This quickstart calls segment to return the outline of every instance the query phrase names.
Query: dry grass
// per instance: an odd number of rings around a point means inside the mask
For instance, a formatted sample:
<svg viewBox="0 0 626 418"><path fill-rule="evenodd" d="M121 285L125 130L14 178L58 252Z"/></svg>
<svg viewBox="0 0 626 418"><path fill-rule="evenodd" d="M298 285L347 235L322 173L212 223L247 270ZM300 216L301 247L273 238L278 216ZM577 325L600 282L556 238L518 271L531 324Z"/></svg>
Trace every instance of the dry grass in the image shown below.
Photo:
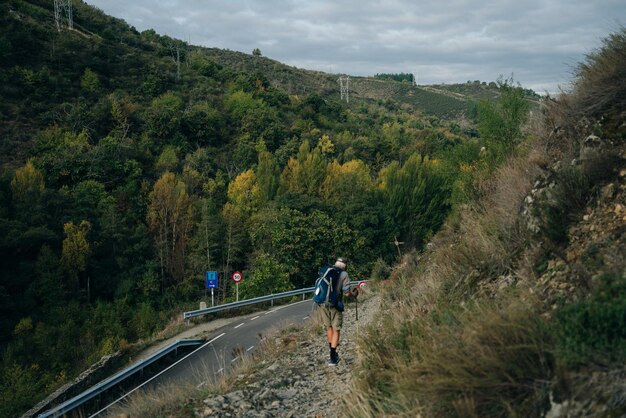
<svg viewBox="0 0 626 418"><path fill-rule="evenodd" d="M520 224L520 211L523 202L546 163L545 143L536 140L528 143L523 157L511 159L495 172L493 177L481 185L483 199L470 205L465 204L456 220L447 224L444 229L433 241L435 250L428 254L427 267L419 274L417 294L437 292L437 288L443 285L447 287L449 297L459 300L468 296L478 280L508 273L514 269L516 260L513 255L521 250L528 239L528 232L524 226ZM420 284L427 284L425 289Z"/></svg>
<svg viewBox="0 0 626 418"><path fill-rule="evenodd" d="M517 303L507 300L499 304L493 303L461 309L457 306L438 307L436 311L425 313L416 305L408 306L385 319L378 328L369 329L361 373L356 392L361 393L350 401L349 416L402 416L485 417L535 416L545 396L545 384L552 374L552 360L545 343L549 338L538 315L525 303ZM518 300L519 294L511 300Z"/></svg>
<svg viewBox="0 0 626 418"><path fill-rule="evenodd" d="M620 30L604 39L602 47L587 55L587 59L577 67L577 79L574 90L575 107L573 116L602 117L606 115L615 116L623 114L626 107L626 66L626 27Z"/></svg>
<svg viewBox="0 0 626 418"><path fill-rule="evenodd" d="M540 383L548 381L551 371L551 363L544 344L547 338L535 313L522 304L508 304L503 307L495 305L485 305L457 314L451 314L444 325L433 320L418 325L418 338L411 343L412 360L407 370L398 376L396 385L411 394L419 393L421 398L433 413L448 416L467 416L496 417L512 416L513 404L517 410L525 409L530 413L536 405L533 401L541 400Z"/></svg>
<svg viewBox="0 0 626 418"><path fill-rule="evenodd" d="M203 383L197 387L180 385L180 383L165 385L153 390L139 390L135 392L121 402L111 407L107 416L112 417L126 416L133 417L151 417L194 416L193 407L200 404L202 400L216 394L224 394L232 391L238 381L238 375L252 375L255 369L260 365L277 359L297 347L299 327L294 326L284 329L278 327L261 338L253 355L242 355L239 361L225 373L216 378L204 369L195 371ZM308 328L314 325L304 325Z"/></svg>
<svg viewBox="0 0 626 418"><path fill-rule="evenodd" d="M154 417L169 416L178 406L182 400L185 400L193 389L182 385L167 385L157 389L147 390L140 390L132 394L122 403L112 406L106 416L113 417L119 417L123 416L134 417Z"/></svg>

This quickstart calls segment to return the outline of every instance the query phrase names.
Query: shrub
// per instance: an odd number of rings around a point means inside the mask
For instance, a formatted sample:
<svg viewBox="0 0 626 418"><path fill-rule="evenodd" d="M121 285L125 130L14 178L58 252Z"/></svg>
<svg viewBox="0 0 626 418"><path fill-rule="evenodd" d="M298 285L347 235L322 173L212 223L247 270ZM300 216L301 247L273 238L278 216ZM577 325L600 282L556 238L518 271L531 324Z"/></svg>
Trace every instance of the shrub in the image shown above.
<svg viewBox="0 0 626 418"><path fill-rule="evenodd" d="M387 279L391 273L391 267L387 264L383 258L378 258L374 264L370 276L371 280L375 280L375 281Z"/></svg>
<svg viewBox="0 0 626 418"><path fill-rule="evenodd" d="M588 299L568 304L561 308L555 313L553 324L557 338L557 345L556 352L559 360L565 365L574 367L589 363L605 364L626 359L626 296L626 277L606 274L602 276L592 294Z"/></svg>
<svg viewBox="0 0 626 418"><path fill-rule="evenodd" d="M489 160L492 165L499 163L513 149L513 145L523 139L521 127L527 120L530 106L524 95L524 90L520 87L514 87L511 80L499 81L500 96L499 101L495 103L485 100L480 102L478 108L478 130L481 136L486 143Z"/></svg>

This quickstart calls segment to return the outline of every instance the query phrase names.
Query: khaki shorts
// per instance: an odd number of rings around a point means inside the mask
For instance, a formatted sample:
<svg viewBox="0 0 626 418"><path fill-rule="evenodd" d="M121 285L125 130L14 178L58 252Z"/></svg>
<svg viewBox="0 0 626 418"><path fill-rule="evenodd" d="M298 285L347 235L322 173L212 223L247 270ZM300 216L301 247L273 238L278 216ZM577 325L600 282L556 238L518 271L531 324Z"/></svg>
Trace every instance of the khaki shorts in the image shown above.
<svg viewBox="0 0 626 418"><path fill-rule="evenodd" d="M343 312L338 311L335 307L327 307L322 305L320 308L322 320L325 327L331 327L335 330L341 330L343 322Z"/></svg>

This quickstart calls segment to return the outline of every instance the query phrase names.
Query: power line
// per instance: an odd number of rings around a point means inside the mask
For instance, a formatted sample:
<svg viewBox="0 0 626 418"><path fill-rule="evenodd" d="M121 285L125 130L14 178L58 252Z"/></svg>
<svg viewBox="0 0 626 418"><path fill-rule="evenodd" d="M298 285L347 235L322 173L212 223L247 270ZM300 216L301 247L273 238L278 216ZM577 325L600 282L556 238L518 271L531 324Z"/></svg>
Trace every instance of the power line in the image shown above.
<svg viewBox="0 0 626 418"><path fill-rule="evenodd" d="M347 77L340 77L338 80L340 84L340 97L342 101L345 97L347 103L349 103L349 77L345 76Z"/></svg>
<svg viewBox="0 0 626 418"><path fill-rule="evenodd" d="M55 23L58 31L60 32L63 20L67 19L67 25L68 29L73 30L73 19L72 4L72 0L54 0L54 9Z"/></svg>

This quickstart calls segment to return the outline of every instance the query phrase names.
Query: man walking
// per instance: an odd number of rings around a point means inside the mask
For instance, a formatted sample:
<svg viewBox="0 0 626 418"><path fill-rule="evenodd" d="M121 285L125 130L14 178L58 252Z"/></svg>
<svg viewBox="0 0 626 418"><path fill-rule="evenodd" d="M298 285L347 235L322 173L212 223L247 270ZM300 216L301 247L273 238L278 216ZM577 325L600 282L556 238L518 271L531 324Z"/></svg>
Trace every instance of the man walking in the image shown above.
<svg viewBox="0 0 626 418"><path fill-rule="evenodd" d="M337 297L338 303L334 306L330 304L324 304L320 305L321 309L321 313L324 325L327 329L327 339L330 351L330 356L328 364L331 366L337 366L339 359L337 352L337 347L339 343L340 333L343 322L343 309L342 296L356 295L359 292L355 289L351 293L349 283L350 283L347 271L347 260L339 256L331 268L339 273L333 275L332 291ZM324 273L329 274L330 272Z"/></svg>

